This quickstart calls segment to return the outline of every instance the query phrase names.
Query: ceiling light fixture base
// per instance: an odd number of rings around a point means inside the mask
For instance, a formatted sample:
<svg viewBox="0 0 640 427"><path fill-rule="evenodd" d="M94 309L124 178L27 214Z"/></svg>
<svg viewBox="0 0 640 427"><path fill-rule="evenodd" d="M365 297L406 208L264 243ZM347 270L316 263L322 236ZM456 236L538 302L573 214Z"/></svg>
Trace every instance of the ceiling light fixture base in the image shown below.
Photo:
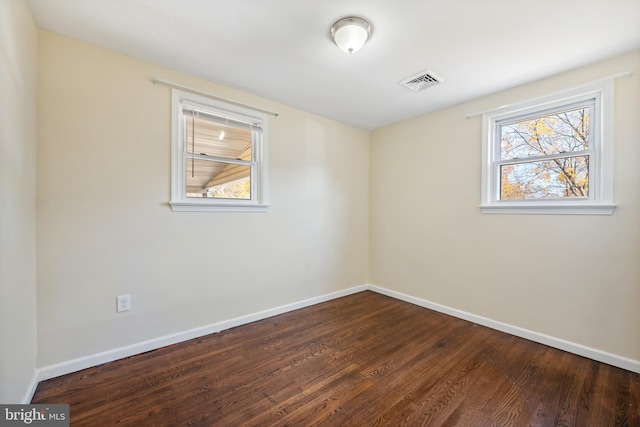
<svg viewBox="0 0 640 427"><path fill-rule="evenodd" d="M371 35L372 27L370 23L363 19L358 17L346 17L334 23L330 30L331 37L337 46L344 52L351 54L362 48Z"/></svg>

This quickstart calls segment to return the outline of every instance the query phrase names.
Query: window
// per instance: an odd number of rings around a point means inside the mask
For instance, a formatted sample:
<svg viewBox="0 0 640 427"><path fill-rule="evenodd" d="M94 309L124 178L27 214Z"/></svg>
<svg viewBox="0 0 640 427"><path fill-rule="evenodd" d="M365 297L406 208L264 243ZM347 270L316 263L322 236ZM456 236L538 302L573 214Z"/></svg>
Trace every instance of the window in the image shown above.
<svg viewBox="0 0 640 427"><path fill-rule="evenodd" d="M172 94L172 191L170 204L173 211L265 211L267 206L266 181L266 116L255 111L173 89Z"/></svg>
<svg viewBox="0 0 640 427"><path fill-rule="evenodd" d="M593 214L611 214L615 206L613 202L612 167L612 103L613 81L609 80L503 108L483 114L483 181L481 209L485 213Z"/></svg>

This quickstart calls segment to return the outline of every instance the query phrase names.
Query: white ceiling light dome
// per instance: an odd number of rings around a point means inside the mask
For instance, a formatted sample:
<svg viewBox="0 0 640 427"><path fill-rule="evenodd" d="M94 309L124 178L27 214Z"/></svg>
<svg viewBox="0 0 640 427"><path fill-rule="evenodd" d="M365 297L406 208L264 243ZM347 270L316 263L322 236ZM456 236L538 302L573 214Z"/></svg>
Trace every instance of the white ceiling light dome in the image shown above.
<svg viewBox="0 0 640 427"><path fill-rule="evenodd" d="M332 38L338 47L345 52L351 54L362 48L370 36L371 34L372 28L371 24L362 18L354 17L349 17L338 20L331 28L330 33Z"/></svg>

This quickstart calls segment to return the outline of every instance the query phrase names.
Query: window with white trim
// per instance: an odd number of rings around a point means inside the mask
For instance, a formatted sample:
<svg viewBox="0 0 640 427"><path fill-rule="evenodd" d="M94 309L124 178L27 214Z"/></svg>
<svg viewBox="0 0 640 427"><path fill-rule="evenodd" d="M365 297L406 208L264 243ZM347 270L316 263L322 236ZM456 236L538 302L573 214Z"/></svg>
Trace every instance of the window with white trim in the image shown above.
<svg viewBox="0 0 640 427"><path fill-rule="evenodd" d="M483 179L481 208L484 213L593 214L611 214L615 206L613 202L613 167L612 111L613 81L609 80L559 93L532 101L516 104L483 114Z"/></svg>
<svg viewBox="0 0 640 427"><path fill-rule="evenodd" d="M263 211L267 208L266 172L267 116L253 110L174 89L172 93L172 177L171 206L174 211Z"/></svg>

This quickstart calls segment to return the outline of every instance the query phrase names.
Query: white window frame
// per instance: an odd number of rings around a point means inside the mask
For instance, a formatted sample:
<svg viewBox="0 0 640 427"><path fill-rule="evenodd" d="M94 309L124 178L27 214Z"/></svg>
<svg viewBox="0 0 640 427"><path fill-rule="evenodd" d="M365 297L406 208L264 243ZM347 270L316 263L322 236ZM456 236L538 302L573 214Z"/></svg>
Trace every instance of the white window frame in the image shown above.
<svg viewBox="0 0 640 427"><path fill-rule="evenodd" d="M172 139L171 194L170 206L173 211L209 211L264 212L268 209L267 188L267 156L268 116L260 112L203 96L172 88ZM223 117L228 117L249 123L261 123L262 133L258 138L254 133L253 157L251 164L251 199L191 198L186 197L186 163L193 155L196 159L200 156L187 153L186 147L187 139L186 120L183 119L182 106L185 102L189 104L200 106Z"/></svg>
<svg viewBox="0 0 640 427"><path fill-rule="evenodd" d="M577 214L610 215L614 212L613 192L613 79L608 79L527 101L518 103L487 112L482 115L483 128L481 209L483 213L518 214ZM594 101L593 113L590 117L592 129L589 153L589 197L585 199L572 199L500 200L500 156L501 142L497 130L499 123L537 114L541 115L576 103Z"/></svg>

